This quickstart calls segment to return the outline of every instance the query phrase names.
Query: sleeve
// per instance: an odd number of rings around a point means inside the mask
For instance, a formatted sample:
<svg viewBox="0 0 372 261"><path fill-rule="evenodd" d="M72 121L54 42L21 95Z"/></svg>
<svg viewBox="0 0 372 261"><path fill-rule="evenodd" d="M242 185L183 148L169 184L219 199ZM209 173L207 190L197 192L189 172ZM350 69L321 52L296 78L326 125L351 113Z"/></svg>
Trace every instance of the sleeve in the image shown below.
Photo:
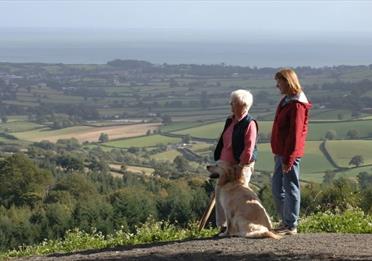
<svg viewBox="0 0 372 261"><path fill-rule="evenodd" d="M240 157L240 163L246 165L244 164L249 164L251 161L256 141L257 135L257 128L256 123L255 121L251 121L246 130L245 136L244 141L245 139L245 146L243 151Z"/></svg>
<svg viewBox="0 0 372 261"><path fill-rule="evenodd" d="M301 138L305 122L305 117L306 109L302 105L298 103L294 103L291 111L290 120L290 126L288 135L285 144L285 148L286 148L283 159L283 163L291 167L296 159L295 152L301 149L304 145Z"/></svg>

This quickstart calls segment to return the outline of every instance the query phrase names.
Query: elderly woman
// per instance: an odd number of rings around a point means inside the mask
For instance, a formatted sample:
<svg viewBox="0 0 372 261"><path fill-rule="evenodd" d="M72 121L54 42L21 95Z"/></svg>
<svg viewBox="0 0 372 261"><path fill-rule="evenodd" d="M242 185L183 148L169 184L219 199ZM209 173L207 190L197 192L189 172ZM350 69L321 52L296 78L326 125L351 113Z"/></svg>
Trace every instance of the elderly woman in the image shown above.
<svg viewBox="0 0 372 261"><path fill-rule="evenodd" d="M230 98L230 102L232 115L227 118L224 128L214 153L214 158L217 164L234 165L238 164L245 178L245 185L247 187L254 169L254 165L257 155L257 137L258 127L257 123L248 112L252 105L253 101L253 96L248 90L236 90L231 93ZM216 186L216 224L220 229L220 233L224 232L226 225L225 213L224 213L220 203L218 186Z"/></svg>
<svg viewBox="0 0 372 261"><path fill-rule="evenodd" d="M291 69L283 69L276 73L275 78L277 87L283 96L278 105L272 129L271 140L271 145L272 151L275 156L275 164L274 173L272 179L272 191L277 211L281 219L281 224L276 230L278 234L292 235L297 233L298 222L300 206L300 162L301 158L304 154L304 148L308 127L308 115L309 111L312 106L305 95L295 72Z"/></svg>

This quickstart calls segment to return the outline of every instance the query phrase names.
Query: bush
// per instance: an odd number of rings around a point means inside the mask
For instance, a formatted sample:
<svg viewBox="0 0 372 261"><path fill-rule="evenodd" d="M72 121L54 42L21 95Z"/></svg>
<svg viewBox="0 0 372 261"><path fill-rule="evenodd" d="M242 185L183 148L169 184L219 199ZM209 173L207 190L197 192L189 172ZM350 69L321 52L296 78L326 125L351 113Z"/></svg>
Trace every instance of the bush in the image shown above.
<svg viewBox="0 0 372 261"><path fill-rule="evenodd" d="M353 209L351 210L347 210L341 214L335 214L328 211L322 213L318 213L307 217L301 222L299 228L300 232L308 233L321 232L344 233L372 233L372 215L365 215L364 212L359 209Z"/></svg>
<svg viewBox="0 0 372 261"><path fill-rule="evenodd" d="M151 217L142 225L137 227L134 233L127 232L122 229L116 231L112 234L105 237L102 233L93 228L90 233L84 232L77 229L67 231L64 240L46 240L39 245L31 246L22 246L15 250L8 251L7 253L0 253L0 259L6 257L13 257L39 255L43 255L60 252L73 252L79 250L94 249L98 249L123 245L129 245L165 241L179 240L204 237L210 237L217 232L213 229L203 229L202 231L198 231L196 223L190 223L187 229L181 229L167 221L156 221Z"/></svg>

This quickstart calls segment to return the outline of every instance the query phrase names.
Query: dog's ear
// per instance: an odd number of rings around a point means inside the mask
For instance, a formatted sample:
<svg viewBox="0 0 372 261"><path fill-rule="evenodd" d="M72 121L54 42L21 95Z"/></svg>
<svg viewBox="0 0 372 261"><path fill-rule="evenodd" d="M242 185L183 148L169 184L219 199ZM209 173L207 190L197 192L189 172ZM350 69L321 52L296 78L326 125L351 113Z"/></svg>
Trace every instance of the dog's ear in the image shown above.
<svg viewBox="0 0 372 261"><path fill-rule="evenodd" d="M215 179L219 178L219 174L215 171L216 165L209 165L206 167L207 169L211 174L210 173L209 178Z"/></svg>

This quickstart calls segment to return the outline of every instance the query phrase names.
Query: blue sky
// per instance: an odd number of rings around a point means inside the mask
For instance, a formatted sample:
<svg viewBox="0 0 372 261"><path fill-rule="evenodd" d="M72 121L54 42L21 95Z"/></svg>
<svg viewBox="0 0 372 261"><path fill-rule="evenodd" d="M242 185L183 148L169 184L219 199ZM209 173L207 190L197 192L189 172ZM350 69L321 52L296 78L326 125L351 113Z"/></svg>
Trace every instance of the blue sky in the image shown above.
<svg viewBox="0 0 372 261"><path fill-rule="evenodd" d="M12 1L0 1L0 28L29 27L68 28L117 29L177 29L185 31L213 31L266 32L286 32L290 31L311 32L372 32L372 1L264 1L191 1L83 1L20 1L14 0Z"/></svg>

